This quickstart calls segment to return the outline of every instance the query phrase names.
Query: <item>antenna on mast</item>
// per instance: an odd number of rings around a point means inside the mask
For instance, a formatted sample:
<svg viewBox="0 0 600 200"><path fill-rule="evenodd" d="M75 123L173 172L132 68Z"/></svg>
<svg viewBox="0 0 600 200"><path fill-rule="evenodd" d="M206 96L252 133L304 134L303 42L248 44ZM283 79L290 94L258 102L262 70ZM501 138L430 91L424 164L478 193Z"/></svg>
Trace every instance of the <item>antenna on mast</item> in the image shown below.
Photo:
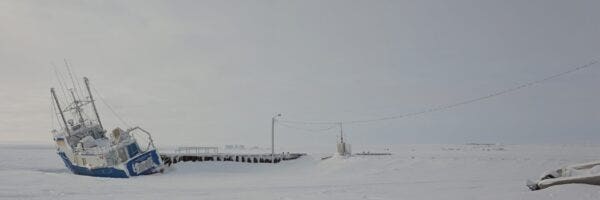
<svg viewBox="0 0 600 200"><path fill-rule="evenodd" d="M63 97L64 98L68 97L67 96L66 89L67 87L65 82L63 85L63 78L61 74L59 72L55 64L53 63L50 64L53 66L54 72L55 75L60 87Z"/></svg>
<svg viewBox="0 0 600 200"><path fill-rule="evenodd" d="M71 70L67 60L65 59L64 58L64 62L70 78L72 83L73 89L74 90L76 91L77 95L78 98L82 98L79 96L79 92L77 88L78 88L78 84L76 84L76 82L74 78ZM76 100L74 95L74 98L77 102L77 98ZM71 93L73 93L72 90Z"/></svg>

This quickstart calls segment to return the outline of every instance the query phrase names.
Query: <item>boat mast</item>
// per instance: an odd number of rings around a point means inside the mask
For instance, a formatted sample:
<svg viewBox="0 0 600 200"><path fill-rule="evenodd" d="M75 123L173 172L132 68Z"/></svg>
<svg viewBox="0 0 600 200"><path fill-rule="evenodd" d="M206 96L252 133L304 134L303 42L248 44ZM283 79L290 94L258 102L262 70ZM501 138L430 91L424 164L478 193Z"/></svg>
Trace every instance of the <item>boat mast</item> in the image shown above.
<svg viewBox="0 0 600 200"><path fill-rule="evenodd" d="M61 107L59 102L55 93L55 89L53 88L51 88L51 93L58 109L66 130L68 135L70 136L70 131L68 125L64 116L63 111Z"/></svg>
<svg viewBox="0 0 600 200"><path fill-rule="evenodd" d="M70 91L72 95L74 101L75 109L78 114L80 118L79 119L79 123L82 123L84 127L86 125L83 123L84 119L81 112L81 108L79 102L80 104L79 100L77 100L73 91L73 89L70 90Z"/></svg>
<svg viewBox="0 0 600 200"><path fill-rule="evenodd" d="M96 117L101 129L103 129L102 123L101 123L99 115L97 111L93 97L91 91L90 92L89 79L86 77L84 77L84 82L86 86L90 100L91 103L96 116Z"/></svg>

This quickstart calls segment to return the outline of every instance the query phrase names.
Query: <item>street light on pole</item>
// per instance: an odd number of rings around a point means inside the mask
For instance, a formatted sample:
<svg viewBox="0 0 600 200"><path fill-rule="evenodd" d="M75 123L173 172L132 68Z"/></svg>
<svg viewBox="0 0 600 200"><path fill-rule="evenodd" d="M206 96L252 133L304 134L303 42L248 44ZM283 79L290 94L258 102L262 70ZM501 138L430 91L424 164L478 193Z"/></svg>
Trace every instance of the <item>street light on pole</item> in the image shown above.
<svg viewBox="0 0 600 200"><path fill-rule="evenodd" d="M272 124L271 137L272 135L271 140L271 148L272 152L271 153L272 161L273 163L275 162L274 158L275 154L274 136L274 132L276 119L277 117L281 117L282 115L280 114L278 114L272 117Z"/></svg>

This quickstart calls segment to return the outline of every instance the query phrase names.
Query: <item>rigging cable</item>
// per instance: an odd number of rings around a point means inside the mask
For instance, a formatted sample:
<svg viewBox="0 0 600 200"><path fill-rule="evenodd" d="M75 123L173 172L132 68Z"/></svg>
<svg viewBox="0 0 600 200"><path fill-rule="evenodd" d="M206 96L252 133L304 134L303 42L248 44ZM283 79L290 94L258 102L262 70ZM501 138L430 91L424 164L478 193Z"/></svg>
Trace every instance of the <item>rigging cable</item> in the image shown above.
<svg viewBox="0 0 600 200"><path fill-rule="evenodd" d="M485 100L510 93L555 79L559 77L579 71L584 69L589 68L598 63L599 62L595 60L586 64L540 79L524 83L514 87L509 88L493 93L475 98L469 99L454 103L448 104L443 105L435 107L416 112L401 114L394 115L370 119L359 120L337 121L311 121L289 120L279 120L282 122L297 124L303 124L307 125L316 124L337 124L341 123L346 124L358 124L375 122L389 120L411 117L413 117L429 113L441 111L446 110L465 105Z"/></svg>
<svg viewBox="0 0 600 200"><path fill-rule="evenodd" d="M54 124L55 124L54 120L56 117L56 123L59 124L59 127L61 130L65 128L63 122L59 116L57 110L58 110L56 104L52 95L50 96L51 100L51 110L53 113L52 121L53 125L53 126L51 127L55 127Z"/></svg>
<svg viewBox="0 0 600 200"><path fill-rule="evenodd" d="M59 85L61 89L62 95L63 93L63 98L60 99L64 99L68 98L66 91L66 82L64 85L62 80L64 79L64 78L60 72L58 70L55 64L53 63L51 63L54 69L55 75L59 83Z"/></svg>
<svg viewBox="0 0 600 200"><path fill-rule="evenodd" d="M54 128L55 128L55 121L56 113L54 107L53 99L52 95L50 95L50 99L52 103L51 102L49 111L51 112L51 127Z"/></svg>
<svg viewBox="0 0 600 200"><path fill-rule="evenodd" d="M279 121L277 122L280 122L276 124L289 128L299 130L311 132L323 132L328 131L332 129L337 127L337 125L333 125L326 128L316 129L305 128L294 126L287 124L286 125L284 121L283 123Z"/></svg>
<svg viewBox="0 0 600 200"><path fill-rule="evenodd" d="M124 119L119 116L116 112L107 102L102 96L96 89L95 87L91 87L97 95L97 96L103 103L120 122L128 128L132 128L131 127Z"/></svg>
<svg viewBox="0 0 600 200"><path fill-rule="evenodd" d="M82 97L85 97L85 93L82 86L80 82L81 79L74 70L70 70L71 71L72 71L74 77L75 77L78 89ZM71 66L72 68L72 63L69 61L65 59L65 63L68 63L69 69L70 69ZM85 100L87 99L82 99Z"/></svg>
<svg viewBox="0 0 600 200"><path fill-rule="evenodd" d="M68 63L66 59L64 59L65 65L71 80L73 87L74 92L74 96L76 96L77 99L74 100L78 101L81 100L81 97L80 92L78 88L72 72ZM79 83L78 80L77 83ZM72 97L74 98L76 97ZM77 100L78 98L79 100ZM77 104L76 102L75 104Z"/></svg>

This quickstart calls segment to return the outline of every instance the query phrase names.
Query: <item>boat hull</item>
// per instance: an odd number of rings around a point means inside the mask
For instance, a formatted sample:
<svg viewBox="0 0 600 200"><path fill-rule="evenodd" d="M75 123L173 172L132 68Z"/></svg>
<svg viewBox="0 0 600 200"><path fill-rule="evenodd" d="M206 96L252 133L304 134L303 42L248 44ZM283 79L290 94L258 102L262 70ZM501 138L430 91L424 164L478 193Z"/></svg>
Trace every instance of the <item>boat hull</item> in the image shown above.
<svg viewBox="0 0 600 200"><path fill-rule="evenodd" d="M94 168L90 168L74 165L66 155L63 151L58 153L68 169L72 171L75 174L89 176L99 177L122 178L128 178L134 176L146 175L153 174L159 172L162 165L160 158L156 150L152 150L136 156L130 159L126 162L122 164L116 166L110 167Z"/></svg>

